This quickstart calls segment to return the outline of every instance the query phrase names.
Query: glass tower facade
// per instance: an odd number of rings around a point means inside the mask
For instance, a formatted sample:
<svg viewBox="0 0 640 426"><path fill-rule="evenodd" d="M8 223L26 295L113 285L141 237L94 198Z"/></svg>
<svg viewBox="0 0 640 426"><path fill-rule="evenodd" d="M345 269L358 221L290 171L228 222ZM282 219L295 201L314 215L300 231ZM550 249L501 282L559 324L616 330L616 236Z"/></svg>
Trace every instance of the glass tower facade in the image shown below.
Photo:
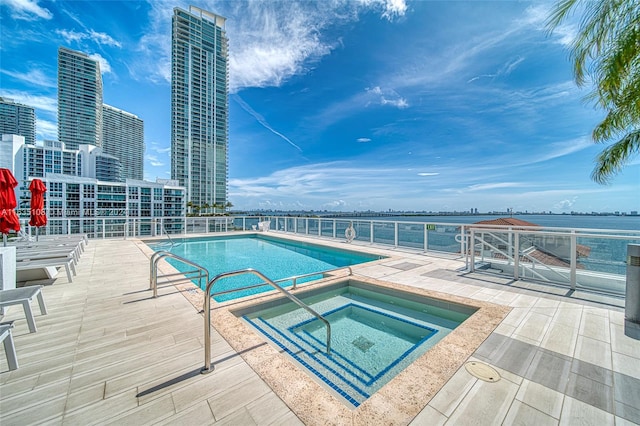
<svg viewBox="0 0 640 426"><path fill-rule="evenodd" d="M218 204L223 206L227 201L228 155L228 42L225 29L225 18L192 6L187 11L175 7L172 22L172 36L171 149L172 157L171 170L172 178L187 189L187 200L198 206Z"/></svg>
<svg viewBox="0 0 640 426"><path fill-rule="evenodd" d="M86 54L61 47L58 52L58 140L64 143L68 149L77 149L80 144L87 144L102 147L102 134L103 86L99 63L90 58Z"/></svg>
<svg viewBox="0 0 640 426"><path fill-rule="evenodd" d="M33 107L17 103L10 99L6 98L0 97L0 135L17 135L25 137L25 143L31 144L35 143L36 127L35 109Z"/></svg>
<svg viewBox="0 0 640 426"><path fill-rule="evenodd" d="M144 156L144 125L142 120L133 114L105 104L103 107L103 149L104 153L117 157L123 165L123 178L143 180Z"/></svg>

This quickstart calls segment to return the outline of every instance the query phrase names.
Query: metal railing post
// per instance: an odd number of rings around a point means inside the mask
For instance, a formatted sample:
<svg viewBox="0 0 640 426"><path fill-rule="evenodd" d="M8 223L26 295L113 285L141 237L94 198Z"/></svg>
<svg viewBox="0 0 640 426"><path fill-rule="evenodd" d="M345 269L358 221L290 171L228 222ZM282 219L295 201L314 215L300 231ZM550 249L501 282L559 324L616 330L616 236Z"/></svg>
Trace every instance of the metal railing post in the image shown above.
<svg viewBox="0 0 640 426"><path fill-rule="evenodd" d="M576 290L577 280L577 237L573 229L570 236L570 281L571 289Z"/></svg>
<svg viewBox="0 0 640 426"><path fill-rule="evenodd" d="M427 225L426 222L423 226L423 251L426 253L428 250L428 234ZM463 235L464 233L464 226L463 228ZM463 252L461 247L461 253Z"/></svg>
<svg viewBox="0 0 640 426"><path fill-rule="evenodd" d="M374 222L372 221L370 221L370 243L373 244L374 242Z"/></svg>
<svg viewBox="0 0 640 426"><path fill-rule="evenodd" d="M398 222L394 222L394 247L396 248L398 247L399 235L399 229Z"/></svg>
<svg viewBox="0 0 640 426"><path fill-rule="evenodd" d="M519 231L515 231L514 234L514 246L515 250L511 253L516 253L513 257L514 263L514 278L515 280L519 280L519 271L520 263L519 265L520 256L519 243L520 237L519 239L520 234ZM511 251L511 246L510 249Z"/></svg>
<svg viewBox="0 0 640 426"><path fill-rule="evenodd" d="M469 268L470 272L475 272L475 230L472 228L470 231L470 257L471 259Z"/></svg>

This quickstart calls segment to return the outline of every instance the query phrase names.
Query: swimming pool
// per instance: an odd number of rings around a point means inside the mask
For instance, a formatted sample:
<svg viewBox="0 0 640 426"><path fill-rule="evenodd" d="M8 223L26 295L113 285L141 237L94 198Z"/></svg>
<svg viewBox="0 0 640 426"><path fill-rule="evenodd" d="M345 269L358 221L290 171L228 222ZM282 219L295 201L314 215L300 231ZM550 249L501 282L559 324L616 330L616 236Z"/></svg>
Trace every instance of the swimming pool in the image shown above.
<svg viewBox="0 0 640 426"><path fill-rule="evenodd" d="M331 325L330 353L326 352L326 328L322 322L285 298L280 298L234 311L233 314L247 322L320 382L328 390L352 407L357 407L445 337L476 311L474 307L447 302L414 294L399 292L352 279L298 293L295 295L325 318Z"/></svg>
<svg viewBox="0 0 640 426"><path fill-rule="evenodd" d="M344 250L274 237L258 235L174 239L174 245L170 248L166 242L145 242L154 251L165 250L187 259L206 268L212 278L221 273L248 268L253 268L275 281L295 276L315 273L319 274L298 280L298 283L323 278L322 272L342 267L350 266L383 258L384 257L350 250ZM252 275L243 275L221 279L214 287L214 293L261 283L260 279ZM240 291L213 297L216 301L221 302L272 290L270 286ZM168 262L182 273L194 268L167 257ZM277 283L284 287L292 286L292 280ZM197 280L193 281L197 285Z"/></svg>

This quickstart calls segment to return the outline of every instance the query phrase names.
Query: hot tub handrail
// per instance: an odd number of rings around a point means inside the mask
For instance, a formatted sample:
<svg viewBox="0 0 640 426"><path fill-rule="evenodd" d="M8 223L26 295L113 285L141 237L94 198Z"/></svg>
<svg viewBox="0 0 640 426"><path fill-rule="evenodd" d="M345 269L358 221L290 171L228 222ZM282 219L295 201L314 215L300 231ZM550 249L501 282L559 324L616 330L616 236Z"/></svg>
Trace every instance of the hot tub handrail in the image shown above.
<svg viewBox="0 0 640 426"><path fill-rule="evenodd" d="M150 263L150 287L153 291L153 297L157 299L157 288L158 268L157 266L159 261L166 257L170 257L195 268L199 271L199 275L196 277L200 280L203 276L209 283L209 273L207 269L200 265L173 253L161 250L156 252L151 256ZM193 271L188 272L193 274Z"/></svg>
<svg viewBox="0 0 640 426"><path fill-rule="evenodd" d="M316 275L334 272L340 270L345 269L345 268L349 270L349 276L353 276L353 271L351 266L345 266L339 267L334 269L323 271L308 273L275 280L273 282L277 283L289 281L293 281L292 289L296 290L297 286L297 280L299 279L308 277Z"/></svg>
<svg viewBox="0 0 640 426"><path fill-rule="evenodd" d="M246 268L246 269L228 272L219 274L208 282L204 294L204 302L203 306L205 323L204 325L205 333L204 337L205 355L205 363L201 371L202 375L213 371L211 364L211 338L210 334L211 324L211 291L215 283L219 280L223 278L250 273L256 275L282 293L289 299L313 315L324 323L327 329L326 346L326 353L330 354L331 328L330 323L322 316L299 299L260 272L252 268ZM245 290L245 288L238 288L237 291Z"/></svg>

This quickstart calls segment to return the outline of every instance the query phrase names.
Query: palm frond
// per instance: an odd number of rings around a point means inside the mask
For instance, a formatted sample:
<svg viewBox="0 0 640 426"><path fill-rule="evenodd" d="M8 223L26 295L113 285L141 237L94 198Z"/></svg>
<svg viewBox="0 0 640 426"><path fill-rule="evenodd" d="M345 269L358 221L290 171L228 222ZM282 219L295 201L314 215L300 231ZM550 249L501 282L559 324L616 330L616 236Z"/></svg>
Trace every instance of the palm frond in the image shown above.
<svg viewBox="0 0 640 426"><path fill-rule="evenodd" d="M605 149L596 157L596 166L593 171L591 176L594 181L601 184L607 184L613 176L620 172L624 166L630 162L632 158L640 152L640 130L635 130Z"/></svg>

